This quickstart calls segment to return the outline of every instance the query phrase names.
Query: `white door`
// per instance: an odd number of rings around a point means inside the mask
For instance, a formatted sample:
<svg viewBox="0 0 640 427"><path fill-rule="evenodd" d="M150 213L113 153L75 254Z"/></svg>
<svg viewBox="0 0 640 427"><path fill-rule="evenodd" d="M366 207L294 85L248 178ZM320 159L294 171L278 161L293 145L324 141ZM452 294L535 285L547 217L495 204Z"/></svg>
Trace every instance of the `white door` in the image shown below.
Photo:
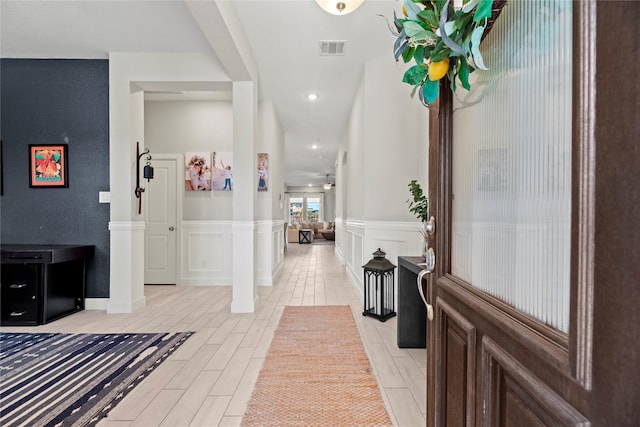
<svg viewBox="0 0 640 427"><path fill-rule="evenodd" d="M176 284L176 258L177 254L176 241L176 222L177 214L176 210L177 180L176 176L177 170L177 161L173 159L155 159L151 160L154 170L154 178L148 182L143 182L142 186L147 188L142 197L145 199L145 217L146 221L145 236L145 284Z"/></svg>

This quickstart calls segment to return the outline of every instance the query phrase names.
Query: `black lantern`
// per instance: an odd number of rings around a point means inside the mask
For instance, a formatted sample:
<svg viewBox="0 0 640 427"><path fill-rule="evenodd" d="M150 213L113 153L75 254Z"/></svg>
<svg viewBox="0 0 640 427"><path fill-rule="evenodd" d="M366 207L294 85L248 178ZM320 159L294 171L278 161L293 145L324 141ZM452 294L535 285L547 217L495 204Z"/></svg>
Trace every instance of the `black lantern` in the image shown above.
<svg viewBox="0 0 640 427"><path fill-rule="evenodd" d="M369 316L374 317L383 322L389 318L395 316L394 305L395 300L394 293L394 270L397 267L385 258L386 253L379 248L373 253L374 257L363 266L364 272L364 307L363 316Z"/></svg>
<svg viewBox="0 0 640 427"><path fill-rule="evenodd" d="M149 160L147 160L147 162L143 169L143 178L148 180L147 181L149 182L151 178L152 180L154 177L154 170L152 166L151 165Z"/></svg>
<svg viewBox="0 0 640 427"><path fill-rule="evenodd" d="M146 156L146 164L143 169L143 177L149 181L149 180L154 178L153 168L150 163L150 160L153 158L149 154L149 150L147 147L141 154L139 148L139 142L137 142L136 151L136 187L134 191L136 198L138 198L138 214L141 214L142 200L142 193L146 190L140 186L140 161L143 156Z"/></svg>

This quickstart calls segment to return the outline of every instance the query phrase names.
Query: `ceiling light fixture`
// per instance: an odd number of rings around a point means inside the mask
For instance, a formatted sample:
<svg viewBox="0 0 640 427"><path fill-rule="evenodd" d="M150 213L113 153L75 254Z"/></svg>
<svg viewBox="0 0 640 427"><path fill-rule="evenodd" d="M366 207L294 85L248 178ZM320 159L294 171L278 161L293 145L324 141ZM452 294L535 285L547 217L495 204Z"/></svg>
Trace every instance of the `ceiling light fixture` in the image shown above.
<svg viewBox="0 0 640 427"><path fill-rule="evenodd" d="M316 101L318 99L318 95L315 93L308 93L306 97L308 101Z"/></svg>
<svg viewBox="0 0 640 427"><path fill-rule="evenodd" d="M330 190L332 188L332 184L329 181L329 176L327 173L327 181L323 186L324 189L326 190Z"/></svg>
<svg viewBox="0 0 640 427"><path fill-rule="evenodd" d="M315 144L314 144L310 147L315 150L316 149L319 147Z"/></svg>
<svg viewBox="0 0 640 427"><path fill-rule="evenodd" d="M345 15L352 12L362 5L365 0L316 0L316 2L322 9L331 14L338 15Z"/></svg>

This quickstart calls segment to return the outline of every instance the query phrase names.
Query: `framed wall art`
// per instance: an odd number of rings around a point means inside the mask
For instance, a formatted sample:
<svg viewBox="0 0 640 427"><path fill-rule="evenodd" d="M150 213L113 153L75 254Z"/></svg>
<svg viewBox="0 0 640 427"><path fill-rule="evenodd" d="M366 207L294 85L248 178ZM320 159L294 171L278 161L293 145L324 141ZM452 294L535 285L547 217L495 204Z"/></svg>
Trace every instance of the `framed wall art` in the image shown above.
<svg viewBox="0 0 640 427"><path fill-rule="evenodd" d="M34 188L43 187L57 187L68 188L68 144L50 145L37 145L29 144L29 157L30 187Z"/></svg>
<svg viewBox="0 0 640 427"><path fill-rule="evenodd" d="M233 183L233 152L222 152L218 151L212 153L212 186L213 190L228 191L232 191Z"/></svg>
<svg viewBox="0 0 640 427"><path fill-rule="evenodd" d="M207 152L185 152L185 191L211 191L211 153Z"/></svg>
<svg viewBox="0 0 640 427"><path fill-rule="evenodd" d="M268 153L258 153L258 191L268 191L268 168L269 170L268 161Z"/></svg>

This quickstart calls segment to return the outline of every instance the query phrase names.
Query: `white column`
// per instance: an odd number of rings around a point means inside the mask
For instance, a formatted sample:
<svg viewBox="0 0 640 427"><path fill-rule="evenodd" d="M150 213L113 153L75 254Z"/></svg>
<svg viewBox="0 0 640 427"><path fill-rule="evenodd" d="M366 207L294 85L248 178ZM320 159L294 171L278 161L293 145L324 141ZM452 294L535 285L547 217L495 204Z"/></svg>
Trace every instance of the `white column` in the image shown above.
<svg viewBox="0 0 640 427"><path fill-rule="evenodd" d="M233 82L234 177L233 208L233 285L231 312L237 313L254 312L257 299L256 276L256 258L255 253L256 231L254 209L256 204L257 186L256 160L255 144L257 109L257 89L254 82Z"/></svg>
<svg viewBox="0 0 640 427"><path fill-rule="evenodd" d="M144 254L144 236L145 222L114 222L109 223L111 249L117 248L118 254L116 261L112 258L110 265L110 294L107 309L107 313L130 313L145 306L146 302L143 285L144 281L144 269L137 266L139 254ZM135 286L132 284L140 284Z"/></svg>
<svg viewBox="0 0 640 427"><path fill-rule="evenodd" d="M134 195L136 164L136 142L139 141L141 152L144 147L144 93L140 91L132 92L130 82L117 67L117 61L110 62L110 189L111 194L110 207L110 282L108 312L115 313L131 312L145 306L146 301L144 295L144 226L143 217L138 215L137 200Z"/></svg>

